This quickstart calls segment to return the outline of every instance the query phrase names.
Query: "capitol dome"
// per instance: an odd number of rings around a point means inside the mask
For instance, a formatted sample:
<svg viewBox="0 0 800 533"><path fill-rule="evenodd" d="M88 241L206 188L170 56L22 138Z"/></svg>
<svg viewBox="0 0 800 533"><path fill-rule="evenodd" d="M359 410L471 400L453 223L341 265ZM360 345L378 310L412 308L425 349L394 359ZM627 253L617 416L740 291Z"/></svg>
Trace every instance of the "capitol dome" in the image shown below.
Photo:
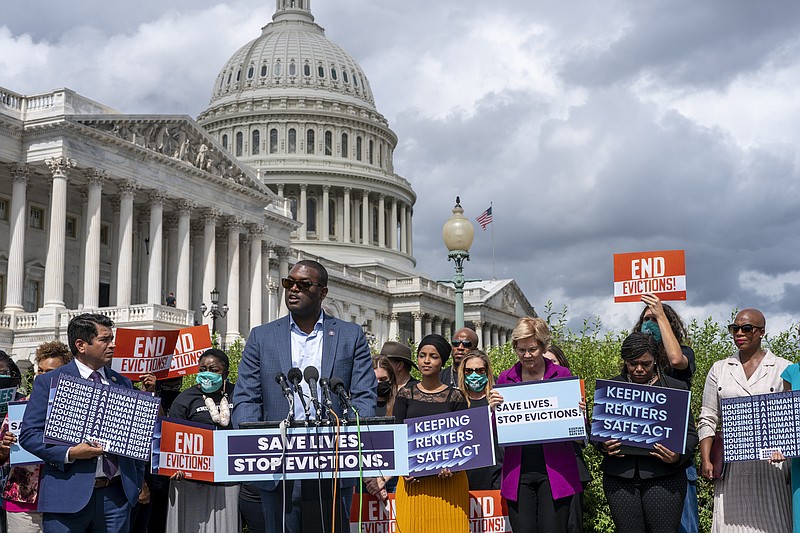
<svg viewBox="0 0 800 533"><path fill-rule="evenodd" d="M214 85L208 109L198 117L198 122L239 160L255 169L263 182L287 202L294 218L301 224L293 235L292 245L306 252L348 265L384 267L390 273L411 273L414 267L411 220L415 195L408 181L393 172L393 154L398 139L384 117L377 111L368 79L361 68L347 52L327 38L323 28L316 24L309 0L277 0L272 22L263 27L261 35L236 51L221 69Z"/></svg>

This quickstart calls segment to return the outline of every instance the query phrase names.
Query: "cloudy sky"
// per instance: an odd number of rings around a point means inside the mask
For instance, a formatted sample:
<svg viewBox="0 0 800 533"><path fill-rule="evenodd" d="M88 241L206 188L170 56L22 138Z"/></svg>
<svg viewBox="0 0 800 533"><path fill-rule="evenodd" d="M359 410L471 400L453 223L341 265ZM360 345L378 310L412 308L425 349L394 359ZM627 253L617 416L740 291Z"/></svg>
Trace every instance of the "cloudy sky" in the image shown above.
<svg viewBox="0 0 800 533"><path fill-rule="evenodd" d="M401 140L394 155L396 171L411 181L419 197L415 209L415 253L420 269L437 279L451 276L439 230L459 194L467 215L473 219L493 202L497 278L514 277L538 310L549 300L569 307L573 326L596 314L607 328L631 327L641 305L612 303L612 253L651 250L686 249L688 300L675 306L684 317L727 320L733 307L762 307L773 331L800 318L800 153L800 3L734 0L561 2L450 0L313 0L316 21L360 63L369 78L379 108ZM125 113L198 114L207 106L215 77L229 56L270 22L275 3L269 0L183 0L135 2L29 0L5 5L0 22L0 85L25 95L65 86ZM492 278L491 234L477 229L467 276Z"/></svg>

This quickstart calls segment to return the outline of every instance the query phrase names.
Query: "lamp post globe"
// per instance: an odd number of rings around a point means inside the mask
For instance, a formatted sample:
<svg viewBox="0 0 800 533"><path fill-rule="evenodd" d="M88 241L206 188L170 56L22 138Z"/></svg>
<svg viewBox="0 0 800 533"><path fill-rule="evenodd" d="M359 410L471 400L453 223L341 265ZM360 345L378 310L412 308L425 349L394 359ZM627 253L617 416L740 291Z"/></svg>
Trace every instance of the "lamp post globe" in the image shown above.
<svg viewBox="0 0 800 533"><path fill-rule="evenodd" d="M456 197L456 203L452 211L451 217L445 222L442 232L443 240L448 252L448 260L453 260L455 271L453 281L455 292L455 325L456 331L464 327L464 299L463 294L465 282L463 271L463 262L469 259L469 249L472 244L474 236L474 227L469 219L464 216L462 207L460 203L460 197Z"/></svg>

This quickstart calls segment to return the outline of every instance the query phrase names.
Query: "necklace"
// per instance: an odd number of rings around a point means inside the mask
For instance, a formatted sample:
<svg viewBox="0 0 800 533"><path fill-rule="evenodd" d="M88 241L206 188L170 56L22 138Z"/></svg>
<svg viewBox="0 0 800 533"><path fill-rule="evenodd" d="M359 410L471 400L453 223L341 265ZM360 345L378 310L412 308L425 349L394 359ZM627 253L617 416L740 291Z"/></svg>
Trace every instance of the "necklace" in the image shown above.
<svg viewBox="0 0 800 533"><path fill-rule="evenodd" d="M227 393L223 392L223 396L218 407L213 399L203 394L204 402L214 423L223 427L229 426L230 420L230 406L227 397Z"/></svg>

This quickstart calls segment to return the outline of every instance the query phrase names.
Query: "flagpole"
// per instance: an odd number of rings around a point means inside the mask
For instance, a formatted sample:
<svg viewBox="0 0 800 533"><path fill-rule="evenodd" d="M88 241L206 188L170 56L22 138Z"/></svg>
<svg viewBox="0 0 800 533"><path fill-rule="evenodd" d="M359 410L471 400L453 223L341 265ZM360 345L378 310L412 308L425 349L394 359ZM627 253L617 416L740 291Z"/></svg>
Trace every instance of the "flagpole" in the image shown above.
<svg viewBox="0 0 800 533"><path fill-rule="evenodd" d="M492 254L492 262L493 276L493 280L496 280L495 259L495 255L494 232L494 225L492 217L491 230ZM490 207L492 214L493 218L493 202L490 202Z"/></svg>

